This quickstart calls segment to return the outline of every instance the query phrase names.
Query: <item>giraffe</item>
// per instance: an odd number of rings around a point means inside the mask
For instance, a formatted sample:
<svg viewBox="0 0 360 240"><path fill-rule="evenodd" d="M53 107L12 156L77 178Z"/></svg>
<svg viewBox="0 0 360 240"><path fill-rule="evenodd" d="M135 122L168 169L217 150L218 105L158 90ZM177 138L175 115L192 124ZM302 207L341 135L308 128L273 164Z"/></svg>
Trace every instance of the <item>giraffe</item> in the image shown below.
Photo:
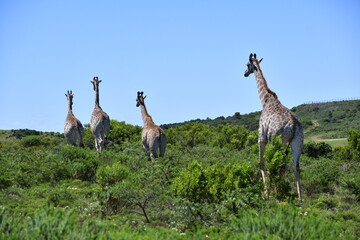
<svg viewBox="0 0 360 240"><path fill-rule="evenodd" d="M95 106L91 116L90 127L95 140L95 146L97 151L100 152L105 148L107 142L107 138L110 130L110 119L108 115L103 111L99 104L99 83L103 81L102 80L98 80L98 77L94 77L90 82L93 84L93 88L95 92Z"/></svg>
<svg viewBox="0 0 360 240"><path fill-rule="evenodd" d="M140 106L141 110L142 118L143 122L142 139L143 146L145 150L150 151L150 157L153 161L153 159L158 157L158 149L160 149L159 157L164 157L166 148L166 138L164 130L158 126L153 122L152 117L148 113L145 104L144 99L147 98L143 96L143 92L137 92L136 107Z"/></svg>
<svg viewBox="0 0 360 240"><path fill-rule="evenodd" d="M260 169L265 189L265 195L268 195L265 174L265 169L264 154L267 143L270 142L272 137L277 136L281 136L284 145L291 146L294 165L294 171L298 197L300 201L302 200L300 182L300 167L299 162L303 144L303 128L296 115L287 108L281 104L276 94L270 90L260 68L260 63L262 59L258 60L255 54L250 54L246 70L243 76L247 77L253 72L255 76L260 100L263 108L259 122L258 144L259 148L259 161Z"/></svg>
<svg viewBox="0 0 360 240"><path fill-rule="evenodd" d="M64 134L67 141L68 145L75 146L77 146L77 142L80 147L84 147L83 141L84 131L82 124L74 115L72 111L73 99L73 95L72 91L67 91L67 94L64 95L67 97L68 103L68 112L64 127Z"/></svg>

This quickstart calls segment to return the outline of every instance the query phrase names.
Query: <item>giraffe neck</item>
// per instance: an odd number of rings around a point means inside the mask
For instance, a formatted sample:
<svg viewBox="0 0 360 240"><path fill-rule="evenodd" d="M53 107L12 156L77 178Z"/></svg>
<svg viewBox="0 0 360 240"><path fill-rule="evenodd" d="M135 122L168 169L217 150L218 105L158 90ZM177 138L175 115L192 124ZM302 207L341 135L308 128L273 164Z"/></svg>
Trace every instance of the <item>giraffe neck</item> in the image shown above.
<svg viewBox="0 0 360 240"><path fill-rule="evenodd" d="M99 90L97 86L95 89L95 107L96 107L100 108L99 101Z"/></svg>
<svg viewBox="0 0 360 240"><path fill-rule="evenodd" d="M68 113L72 114L72 103L73 102L69 101L68 106Z"/></svg>
<svg viewBox="0 0 360 240"><path fill-rule="evenodd" d="M278 98L276 94L272 91L269 88L258 63L256 66L258 70L255 70L254 72L256 79L259 97L262 105L263 107L264 108L266 104L270 100L278 100Z"/></svg>
<svg viewBox="0 0 360 240"><path fill-rule="evenodd" d="M145 106L146 105L140 105L141 109L142 118L144 127L151 125L155 124L154 123L151 116L149 115Z"/></svg>

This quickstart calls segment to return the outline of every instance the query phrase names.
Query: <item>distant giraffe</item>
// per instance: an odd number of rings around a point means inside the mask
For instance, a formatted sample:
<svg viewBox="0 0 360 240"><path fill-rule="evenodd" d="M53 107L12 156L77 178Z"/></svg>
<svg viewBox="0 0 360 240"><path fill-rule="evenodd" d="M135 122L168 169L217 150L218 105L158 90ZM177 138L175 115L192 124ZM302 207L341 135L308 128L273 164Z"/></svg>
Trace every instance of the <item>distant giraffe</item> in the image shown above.
<svg viewBox="0 0 360 240"><path fill-rule="evenodd" d="M263 109L261 115L259 123L259 133L258 137L259 153L259 162L261 173L265 188L265 193L268 195L265 174L265 165L264 158L265 148L268 142L270 142L272 137L281 135L283 144L287 144L291 145L294 164L294 170L296 182L298 197L301 202L302 196L301 197L300 176L300 167L299 162L303 144L303 129L301 124L295 114L281 104L276 94L269 89L266 81L260 68L260 63L263 59L257 60L256 58L256 54L250 54L248 63L247 64L247 69L243 76L248 77L251 73L255 74L257 85L259 95Z"/></svg>
<svg viewBox="0 0 360 240"><path fill-rule="evenodd" d="M160 149L160 157L164 157L166 148L166 138L164 130L162 129L153 122L152 118L148 113L145 104L144 99L147 98L143 96L143 92L138 92L136 102L137 100L136 106L141 108L141 111L143 123L142 138L143 146L145 150L150 151L150 158L153 159L158 157L158 149Z"/></svg>
<svg viewBox="0 0 360 240"><path fill-rule="evenodd" d="M102 80L98 80L98 77L94 77L92 81L89 81L93 84L93 88L95 92L95 106L91 116L91 120L90 123L92 134L94 135L95 141L95 146L97 151L101 152L105 147L107 142L107 138L110 130L110 119L108 115L103 111L99 104L99 83L103 81Z"/></svg>
<svg viewBox="0 0 360 240"><path fill-rule="evenodd" d="M73 99L73 95L72 91L67 91L67 94L64 95L67 97L68 103L68 112L64 127L64 135L67 141L68 145L77 146L77 143L80 147L84 147L83 142L84 130L82 124L74 115L72 111Z"/></svg>

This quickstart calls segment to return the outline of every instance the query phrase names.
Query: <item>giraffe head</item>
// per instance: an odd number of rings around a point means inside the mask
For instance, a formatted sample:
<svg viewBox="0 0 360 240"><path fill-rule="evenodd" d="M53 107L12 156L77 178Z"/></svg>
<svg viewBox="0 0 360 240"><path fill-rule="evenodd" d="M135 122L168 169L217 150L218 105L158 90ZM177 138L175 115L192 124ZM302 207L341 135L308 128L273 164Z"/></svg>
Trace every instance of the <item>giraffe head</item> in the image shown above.
<svg viewBox="0 0 360 240"><path fill-rule="evenodd" d="M89 81L93 84L93 88L95 92L96 90L97 88L98 90L99 83L103 81L102 80L98 80L98 77L94 77L93 80Z"/></svg>
<svg viewBox="0 0 360 240"><path fill-rule="evenodd" d="M136 102L137 100L136 107L139 107L140 105L144 106L145 105L144 100L146 97L146 95L144 98L143 93L144 92L137 92L137 97Z"/></svg>
<svg viewBox="0 0 360 240"><path fill-rule="evenodd" d="M66 92L68 93L64 95L66 96L70 106L71 107L73 103L72 98L73 100L73 95L72 90Z"/></svg>
<svg viewBox="0 0 360 240"><path fill-rule="evenodd" d="M249 57L249 62L247 64L247 68L244 74L245 77L247 77L252 73L255 71L257 71L259 67L260 62L264 59L261 58L260 60L257 60L256 55L251 53Z"/></svg>

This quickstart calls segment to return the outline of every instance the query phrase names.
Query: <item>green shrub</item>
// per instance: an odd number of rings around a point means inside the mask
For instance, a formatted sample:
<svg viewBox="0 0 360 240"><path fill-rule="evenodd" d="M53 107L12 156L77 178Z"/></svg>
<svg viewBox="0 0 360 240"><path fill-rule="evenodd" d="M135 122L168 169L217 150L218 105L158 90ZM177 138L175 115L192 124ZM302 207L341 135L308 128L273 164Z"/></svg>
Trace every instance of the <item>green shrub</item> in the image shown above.
<svg viewBox="0 0 360 240"><path fill-rule="evenodd" d="M289 152L289 149L285 150L280 137L273 138L271 143L267 145L265 155L266 167L268 174L267 178L269 190L273 192L270 194L281 200L283 200L289 197L293 197L295 195L291 193L291 188L289 180L285 177L285 173L289 172L291 168L287 167L291 161L292 156Z"/></svg>
<svg viewBox="0 0 360 240"><path fill-rule="evenodd" d="M48 202L50 205L57 206L65 207L71 205L71 201L72 202L75 200L72 195L69 189L63 188L59 188L55 191L51 191L49 194L48 198Z"/></svg>
<svg viewBox="0 0 360 240"><path fill-rule="evenodd" d="M85 147L85 148L93 150L94 148L95 150L95 142L94 137L92 133L90 128L90 124L84 124L84 132L83 143Z"/></svg>
<svg viewBox="0 0 360 240"><path fill-rule="evenodd" d="M113 185L122 181L127 178L130 172L128 167L119 163L115 163L111 166L100 166L97 171L96 176L97 182L101 184L103 187Z"/></svg>
<svg viewBox="0 0 360 240"><path fill-rule="evenodd" d="M303 145L303 153L307 156L314 158L325 157L330 157L332 153L332 147L328 144L324 142L314 143L316 142L310 142Z"/></svg>
<svg viewBox="0 0 360 240"><path fill-rule="evenodd" d="M94 181L96 176L97 167L99 166L99 162L97 158L95 153L82 148L67 146L60 150L59 154L63 160L69 163L71 171L72 177L78 179L86 181Z"/></svg>
<svg viewBox="0 0 360 240"><path fill-rule="evenodd" d="M328 193L333 194L336 186L339 182L342 171L340 169L341 163L332 159L321 158L311 163L313 164L306 166L302 169L302 182L303 190L309 195L323 193Z"/></svg>
<svg viewBox="0 0 360 240"><path fill-rule="evenodd" d="M358 162L360 161L360 130L350 130L348 134L348 145L344 147L339 147L335 148L334 155L337 158L344 160L352 160Z"/></svg>
<svg viewBox="0 0 360 240"><path fill-rule="evenodd" d="M349 131L348 140L349 146L355 151L360 152L360 130L351 130Z"/></svg>
<svg viewBox="0 0 360 240"><path fill-rule="evenodd" d="M211 146L221 148L228 148L233 149L240 150L244 148L253 144L254 140L253 134L249 142L248 138L250 131L243 126L235 126L227 124L225 125L219 125L214 127L201 123L195 122L191 122L175 128L168 129L167 132L168 143L175 145L179 145L183 147L194 147L198 145L205 144L211 144ZM256 142L257 137L255 137Z"/></svg>
<svg viewBox="0 0 360 240"><path fill-rule="evenodd" d="M343 184L345 188L349 190L351 193L355 195L356 199L356 200L360 202L360 175L358 174L357 174L353 176L345 179L344 180Z"/></svg>
<svg viewBox="0 0 360 240"><path fill-rule="evenodd" d="M193 147L200 144L206 144L209 140L210 139L213 132L212 131L210 126L201 123L197 123L195 122L193 123L188 123L179 127L175 128L172 128L167 131L167 140L169 144L175 145L179 145L183 147Z"/></svg>
<svg viewBox="0 0 360 240"><path fill-rule="evenodd" d="M49 146L53 143L52 142L50 139L43 136L28 136L21 139L21 145L24 147L41 147L39 146L45 147Z"/></svg>
<svg viewBox="0 0 360 240"><path fill-rule="evenodd" d="M98 194L98 198L104 214L107 215L113 215L119 213L125 214L131 212L138 212L145 220L148 223L156 218L156 216L161 216L161 207L166 199L168 198L168 194L165 193L167 184L166 180L158 163L154 162L144 161L135 169L129 168L118 163L108 167L100 167L98 173L98 180L102 187ZM135 157L133 161L138 161Z"/></svg>
<svg viewBox="0 0 360 240"><path fill-rule="evenodd" d="M20 214L15 214L10 211L6 210L1 210L0 215L0 236L1 239L69 239L74 231L75 227L77 224L74 218L73 211L66 211L61 208L46 207L48 208L41 209L33 215L25 217Z"/></svg>
<svg viewBox="0 0 360 240"><path fill-rule="evenodd" d="M230 193L240 188L247 188L256 182L252 177L254 174L254 169L248 164L227 164L223 166L216 164L209 167L205 167L200 162L193 161L182 171L180 173L179 177L176 177L173 182L172 188L175 194L187 199L190 201L199 203L204 202L210 203L214 202L218 203L225 199Z"/></svg>
<svg viewBox="0 0 360 240"><path fill-rule="evenodd" d="M216 147L224 148L225 147L233 149L239 150L243 149L246 145L249 132L246 128L245 126L220 125L216 127L215 126L214 130L216 133L214 137L213 143L212 145Z"/></svg>
<svg viewBox="0 0 360 240"><path fill-rule="evenodd" d="M290 205L278 205L268 209L260 209L260 211L253 210L242 212L236 220L231 223L231 229L238 239L350 239L348 238L354 239L348 234L343 232L340 225L327 219L322 215L314 211L308 210L303 210Z"/></svg>
<svg viewBox="0 0 360 240"><path fill-rule="evenodd" d="M115 120L111 120L110 128L110 132L108 138L110 141L116 144L121 144L126 141L129 142L136 142L140 141L142 128L138 126L130 125L132 124L127 124L124 122L119 122Z"/></svg>

